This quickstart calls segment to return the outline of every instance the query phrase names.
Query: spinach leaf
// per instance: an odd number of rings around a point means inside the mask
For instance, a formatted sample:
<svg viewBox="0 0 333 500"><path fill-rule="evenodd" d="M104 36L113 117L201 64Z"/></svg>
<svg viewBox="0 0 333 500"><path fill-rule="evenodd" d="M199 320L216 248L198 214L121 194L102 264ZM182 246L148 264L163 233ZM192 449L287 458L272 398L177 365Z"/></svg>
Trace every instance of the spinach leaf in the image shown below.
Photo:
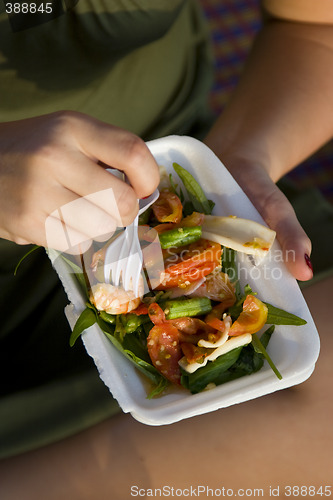
<svg viewBox="0 0 333 500"><path fill-rule="evenodd" d="M264 363L264 356L261 351L255 349L252 343L246 346L237 348L221 356L212 362L208 362L206 366L197 370L194 374L189 374L183 370L181 380L182 385L191 391L193 394L202 391L209 383L213 383L219 385L256 372L260 370ZM267 329L260 338L262 348L266 348L274 330L274 326Z"/></svg>
<svg viewBox="0 0 333 500"><path fill-rule="evenodd" d="M213 383L217 385L221 384L223 380L223 373L227 371L237 360L243 347L238 347L221 356L214 361L208 362L206 366L200 368L193 373L188 373L182 369L181 383L183 386L190 390L192 394L202 391L208 384Z"/></svg>
<svg viewBox="0 0 333 500"><path fill-rule="evenodd" d="M147 348L146 342L144 343L142 342L140 338L133 334L129 334L124 337L124 339L122 345L125 350L130 351L136 356L148 363L151 364L151 360L148 353Z"/></svg>

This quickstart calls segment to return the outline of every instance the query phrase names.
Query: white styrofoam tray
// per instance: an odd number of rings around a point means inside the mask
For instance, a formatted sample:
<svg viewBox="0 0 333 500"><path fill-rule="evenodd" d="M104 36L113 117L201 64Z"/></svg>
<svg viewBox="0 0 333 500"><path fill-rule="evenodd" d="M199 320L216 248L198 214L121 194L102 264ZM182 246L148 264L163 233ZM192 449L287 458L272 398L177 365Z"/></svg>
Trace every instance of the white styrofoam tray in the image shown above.
<svg viewBox="0 0 333 500"><path fill-rule="evenodd" d="M124 412L129 412L136 420L149 425L163 425L253 399L300 383L306 380L313 372L320 348L319 338L315 325L296 281L287 270L281 258L280 246L275 242L268 257L258 266L253 266L247 257L243 259L240 265L241 285L249 284L261 299L295 314L306 320L307 324L303 326L277 326L268 347L268 351L283 377L280 381L267 364L257 373L240 378L199 394L193 395L182 389L175 388L161 397L151 400L147 399L146 384L134 365L118 352L97 325L90 327L82 336L85 347L89 355L93 358L102 379ZM177 178L171 163L176 162L193 174L202 187L207 197L215 202L214 215L235 215L263 223L262 218L241 189L217 157L202 143L192 138L183 136L170 136L147 143L158 164L163 166ZM62 259L54 259L53 264L62 282L71 303L66 309L66 314L72 327L78 315L85 307L85 300L72 273Z"/></svg>

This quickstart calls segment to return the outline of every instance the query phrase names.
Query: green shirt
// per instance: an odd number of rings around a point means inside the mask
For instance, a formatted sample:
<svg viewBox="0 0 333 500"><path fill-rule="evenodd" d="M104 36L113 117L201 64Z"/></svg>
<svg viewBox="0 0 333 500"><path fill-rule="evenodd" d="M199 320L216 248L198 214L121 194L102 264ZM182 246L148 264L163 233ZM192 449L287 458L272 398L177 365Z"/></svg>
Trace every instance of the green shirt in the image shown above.
<svg viewBox="0 0 333 500"><path fill-rule="evenodd" d="M195 0L116 0L112 1L92 0L52 1L52 14L5 13L5 2L0 1L0 122L11 121L64 109L76 110L129 130L148 140L170 134L198 135L209 119L206 103L212 67L205 23ZM63 311L68 299L42 248L24 260L15 277L13 273L19 258L29 249L0 239L0 304L1 309L0 354L0 458L38 447L83 429L120 410L100 379L96 368L80 343L71 349L68 342L70 331Z"/></svg>
<svg viewBox="0 0 333 500"><path fill-rule="evenodd" d="M9 121L65 109L77 110L91 115L99 119L130 130L146 139L174 133L188 133L196 122L202 118L206 103L211 63L208 51L206 28L195 0L115 0L106 2L101 0L79 0L75 6L46 22L29 27L37 14L0 14L0 122ZM59 0L53 4L63 4Z"/></svg>

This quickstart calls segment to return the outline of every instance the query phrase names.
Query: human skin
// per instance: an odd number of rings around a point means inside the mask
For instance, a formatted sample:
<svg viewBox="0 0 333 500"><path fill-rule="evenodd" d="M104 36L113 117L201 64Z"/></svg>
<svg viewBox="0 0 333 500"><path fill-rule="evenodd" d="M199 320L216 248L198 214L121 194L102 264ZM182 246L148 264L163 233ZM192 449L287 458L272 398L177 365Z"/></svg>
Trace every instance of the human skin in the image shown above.
<svg viewBox="0 0 333 500"><path fill-rule="evenodd" d="M308 257L311 252L311 243L301 227L290 204L274 183L332 137L333 127L332 109L333 99L333 27L329 25L274 21L270 20L259 34L241 81L228 106L207 136L205 142L221 159L263 216L269 226L277 232L289 270L297 279L308 280L313 276ZM80 243L72 246L71 252L85 252L93 239L109 237L117 225L126 225L134 219L137 209L137 199L152 193L158 182L157 166L148 149L139 138L125 131L77 113L64 112L0 125L0 236L20 244L33 243L68 251L62 232L62 221L57 209L83 196L83 204L69 216L66 226L71 241ZM130 179L133 188L112 177L100 166L99 162L124 170ZM107 189L113 189L120 214L115 214L114 203L111 207ZM92 202L87 197L92 193L102 193ZM46 220L52 237L47 238L45 227ZM324 5L322 0L312 5Z"/></svg>
<svg viewBox="0 0 333 500"><path fill-rule="evenodd" d="M311 284L303 290L321 339L321 353L312 376L302 384L233 406L164 426L151 426L138 423L130 414L120 414L69 438L27 453L0 461L0 500L57 500L61 498L73 500L130 500L131 486L136 485L145 490L171 485L175 488L187 488L205 485L212 489L234 489L235 495L239 488L248 489L248 498L252 487L252 497L269 498L270 488L280 488L280 498L285 497L295 485L295 495L301 498L301 486L309 492L308 498L329 498L332 483L333 437L332 419L333 401L331 394L333 338L331 328L330 296L333 285L333 276L323 281ZM217 498L219 494L207 496L203 494L198 498ZM254 493L254 488L264 489L262 495ZM136 498L151 498L148 494ZM320 495L320 487L325 494Z"/></svg>
<svg viewBox="0 0 333 500"><path fill-rule="evenodd" d="M22 244L33 243L75 253L87 250L93 239L107 239L118 226L127 225L133 221L138 209L138 199L151 194L159 183L159 168L143 140L133 134L80 113L66 111L23 120L0 124L0 237ZM131 186L106 171L107 166L118 169L126 173ZM66 214L66 221L62 219L59 209ZM63 236L65 225L67 239Z"/></svg>
<svg viewBox="0 0 333 500"><path fill-rule="evenodd" d="M269 226L275 230L285 256L294 255L293 259L285 259L291 273L299 280L308 280L313 276L307 256L311 254L311 242L301 227L289 202L274 183L333 137L333 26L270 20L258 35L240 82L226 109L213 126L205 140L206 144L217 154L252 201Z"/></svg>

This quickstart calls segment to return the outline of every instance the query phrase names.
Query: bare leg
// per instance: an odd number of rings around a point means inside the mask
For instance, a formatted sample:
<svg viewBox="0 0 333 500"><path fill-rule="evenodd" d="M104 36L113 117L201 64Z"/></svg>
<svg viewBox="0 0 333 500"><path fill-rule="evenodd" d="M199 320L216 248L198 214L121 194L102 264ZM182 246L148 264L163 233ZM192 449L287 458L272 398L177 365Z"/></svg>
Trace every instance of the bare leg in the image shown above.
<svg viewBox="0 0 333 500"><path fill-rule="evenodd" d="M331 384L333 377L332 353L333 345L331 305L329 299L333 285L333 278L308 287L304 292L321 337L321 354L314 373L309 380L298 386L248 402L164 427L151 427L140 424L128 415L120 415L67 440L15 458L4 460L0 463L0 500L57 500L61 499L82 500L117 500L128 499L135 495L141 498L145 497L148 488L188 488L203 485L212 489L233 489L235 493L240 488L261 488L265 498L269 498L269 488L280 487L280 497L284 496L286 485L312 485L318 487L332 484L333 432L331 422L333 411L333 402Z"/></svg>

